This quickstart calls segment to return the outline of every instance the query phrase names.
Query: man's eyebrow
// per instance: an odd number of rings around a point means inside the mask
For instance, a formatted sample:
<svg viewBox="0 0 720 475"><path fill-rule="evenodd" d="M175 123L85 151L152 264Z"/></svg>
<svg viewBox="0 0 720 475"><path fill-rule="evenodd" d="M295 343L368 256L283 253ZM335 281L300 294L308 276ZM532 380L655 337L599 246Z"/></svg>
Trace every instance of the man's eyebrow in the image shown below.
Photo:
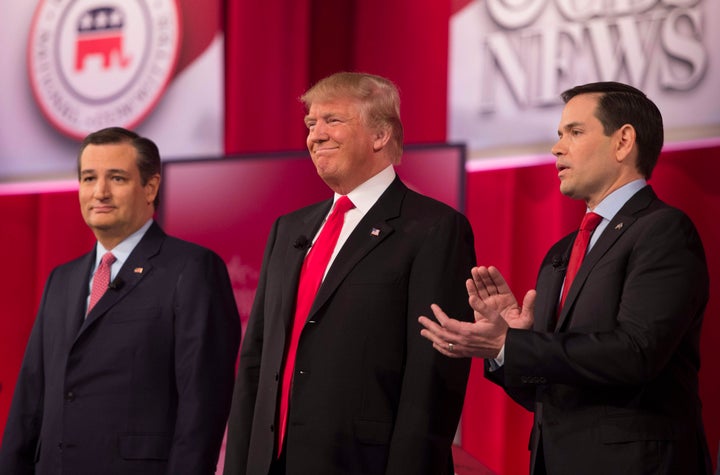
<svg viewBox="0 0 720 475"><path fill-rule="evenodd" d="M558 129L558 133L564 130L569 130L576 127L584 125L582 122L577 121L573 121L563 125Z"/></svg>
<svg viewBox="0 0 720 475"><path fill-rule="evenodd" d="M126 170L122 169L108 169L105 174L121 174L126 175L130 173ZM96 173L96 169L84 169L79 173L84 174L91 174Z"/></svg>

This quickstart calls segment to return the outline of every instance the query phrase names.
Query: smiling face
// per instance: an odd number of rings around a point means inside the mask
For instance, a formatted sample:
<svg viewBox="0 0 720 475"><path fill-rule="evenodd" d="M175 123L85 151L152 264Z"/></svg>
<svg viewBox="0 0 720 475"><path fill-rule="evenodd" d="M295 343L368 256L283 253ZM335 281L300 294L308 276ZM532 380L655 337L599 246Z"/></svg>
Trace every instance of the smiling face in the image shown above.
<svg viewBox="0 0 720 475"><path fill-rule="evenodd" d="M108 250L112 249L131 234L139 229L154 213L153 202L157 194L160 181L160 175L153 175L143 186L137 163L137 152L130 143L113 143L100 145L90 144L85 147L80 158L80 172L79 199L83 218L103 246Z"/></svg>
<svg viewBox="0 0 720 475"><path fill-rule="evenodd" d="M592 210L604 198L613 191L639 176L627 159L629 152L634 147L634 130L629 126L623 126L609 136L605 135L602 123L595 115L599 94L581 94L570 99L565 106L558 129L558 139L551 152L557 157L556 164L560 181L560 191L571 198L584 200Z"/></svg>
<svg viewBox="0 0 720 475"><path fill-rule="evenodd" d="M347 98L339 98L330 100L311 103L304 121L308 129L307 147L319 175L332 190L340 194L346 194L388 166L391 162L384 150L389 138L389 130L373 130L368 127L363 119L360 106L357 101Z"/></svg>

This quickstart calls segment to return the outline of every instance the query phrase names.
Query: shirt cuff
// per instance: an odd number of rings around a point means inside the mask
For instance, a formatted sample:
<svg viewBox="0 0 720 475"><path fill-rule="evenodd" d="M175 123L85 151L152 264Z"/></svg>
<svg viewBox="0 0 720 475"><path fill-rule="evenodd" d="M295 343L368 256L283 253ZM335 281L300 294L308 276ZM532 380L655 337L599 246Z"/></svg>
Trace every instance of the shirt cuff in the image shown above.
<svg viewBox="0 0 720 475"><path fill-rule="evenodd" d="M505 345L503 345L499 353L496 358L492 359L489 360L490 370L490 371L494 371L500 368L504 365L504 355Z"/></svg>

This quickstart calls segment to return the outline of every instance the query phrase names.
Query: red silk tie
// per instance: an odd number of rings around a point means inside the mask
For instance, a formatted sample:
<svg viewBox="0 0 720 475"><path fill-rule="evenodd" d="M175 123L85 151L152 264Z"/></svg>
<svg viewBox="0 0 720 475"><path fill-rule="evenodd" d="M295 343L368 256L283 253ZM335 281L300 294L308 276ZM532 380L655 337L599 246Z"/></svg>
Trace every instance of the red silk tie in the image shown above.
<svg viewBox="0 0 720 475"><path fill-rule="evenodd" d="M318 237L305 258L300 274L296 304L291 335L287 350L281 385L281 395L279 411L278 450L278 455L280 455L287 425L290 389L294 369L296 352L301 332L307 319L311 307L324 276L328 264L335 247L344 222L344 214L355 206L347 196L342 196L337 201Z"/></svg>
<svg viewBox="0 0 720 475"><path fill-rule="evenodd" d="M87 312L88 314L106 291L110 283L111 265L115 262L116 258L111 252L107 252L103 256L99 265L94 274L91 290L90 300L88 306Z"/></svg>
<svg viewBox="0 0 720 475"><path fill-rule="evenodd" d="M586 254L590 238L595 229L602 220L601 216L593 212L589 212L584 216L577 235L573 244L567 270L562 294L558 310L558 314L563 307L570 287Z"/></svg>

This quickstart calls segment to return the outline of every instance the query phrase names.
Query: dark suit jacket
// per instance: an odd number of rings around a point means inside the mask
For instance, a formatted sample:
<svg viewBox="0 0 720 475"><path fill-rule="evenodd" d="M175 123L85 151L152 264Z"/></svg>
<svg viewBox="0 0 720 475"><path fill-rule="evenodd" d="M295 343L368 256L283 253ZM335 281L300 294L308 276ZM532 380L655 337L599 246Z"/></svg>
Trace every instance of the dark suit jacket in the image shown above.
<svg viewBox="0 0 720 475"><path fill-rule="evenodd" d="M301 475L408 474L448 474L451 445L462 408L470 361L447 358L435 351L420 335L419 314L431 315L430 303L438 303L451 314L471 319L464 282L474 262L473 234L465 217L447 206L409 190L397 177L351 234L332 265L318 293L299 342L290 405L286 444L287 473ZM260 280L242 351L229 424L225 474L266 475L274 453L277 403L284 348L294 309L298 277L306 250L293 246L299 236L314 237L332 203L328 200L279 218L272 229L266 249Z"/></svg>
<svg viewBox="0 0 720 475"><path fill-rule="evenodd" d="M84 320L88 284L95 257L95 251L55 269L49 276L17 383L0 454L0 474L33 474L213 474L230 403L239 338L239 319L226 267L218 256L205 248L167 236L156 223L152 225L119 271L115 289L109 289Z"/></svg>
<svg viewBox="0 0 720 475"><path fill-rule="evenodd" d="M689 474L710 473L711 467L701 419L701 406L698 394L699 347L700 329L709 292L708 273L703 248L694 225L684 213L661 202L649 186L636 193L615 216L586 257L570 289L556 328L553 332L557 303L565 272L562 262L566 262L576 233L567 236L551 248L543 262L538 277L534 332L510 330L507 336L504 368L486 375L504 385L509 394L535 414L531 444L533 464L542 451L549 474Z"/></svg>

